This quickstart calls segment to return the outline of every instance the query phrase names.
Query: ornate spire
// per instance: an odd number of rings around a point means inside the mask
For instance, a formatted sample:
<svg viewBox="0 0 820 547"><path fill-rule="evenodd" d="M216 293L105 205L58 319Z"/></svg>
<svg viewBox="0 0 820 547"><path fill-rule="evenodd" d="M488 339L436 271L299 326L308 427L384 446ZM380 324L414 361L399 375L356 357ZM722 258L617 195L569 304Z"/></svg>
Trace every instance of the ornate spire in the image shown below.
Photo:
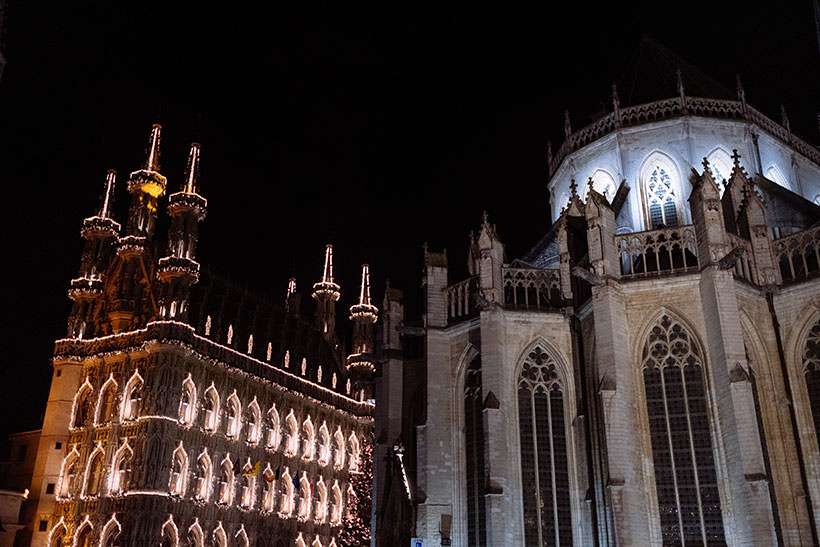
<svg viewBox="0 0 820 547"><path fill-rule="evenodd" d="M791 136L790 123L786 110L785 105L781 104L780 106L781 118L781 122L782 126L786 129L790 137Z"/></svg>
<svg viewBox="0 0 820 547"><path fill-rule="evenodd" d="M370 291L369 270L369 265L364 263L362 273L362 278L359 302L359 305L370 305L371 303Z"/></svg>
<svg viewBox="0 0 820 547"><path fill-rule="evenodd" d="M189 154L185 175L185 181L184 192L190 194L196 194L199 175L200 149L200 143L192 143Z"/></svg>
<svg viewBox="0 0 820 547"><path fill-rule="evenodd" d="M286 296L286 301L290 296L296 292L296 279L292 277L289 279Z"/></svg>
<svg viewBox="0 0 820 547"><path fill-rule="evenodd" d="M572 178L570 184L571 196L577 196L577 183L576 183L574 178Z"/></svg>
<svg viewBox="0 0 820 547"><path fill-rule="evenodd" d="M570 114L568 108L564 113L564 127L565 137L568 138L572 134L572 130L570 120Z"/></svg>
<svg viewBox="0 0 820 547"><path fill-rule="evenodd" d="M335 326L335 302L340 298L340 286L333 281L333 264L332 245L328 244L326 248L323 272L321 281L314 284L312 296L317 302L317 307L315 319L316 325L320 330L325 338L329 340L334 336Z"/></svg>
<svg viewBox="0 0 820 547"><path fill-rule="evenodd" d="M374 342L373 323L377 322L378 308L371 303L370 291L369 266L365 263L362 267L362 277L359 301L350 308L350 319L354 322L353 341L353 352L347 358L347 368L351 373L356 387L355 392L360 393L363 399L370 399L372 380L369 376L375 368L372 354Z"/></svg>
<svg viewBox="0 0 820 547"><path fill-rule="evenodd" d="M146 163L145 164L145 170L150 171L159 172L160 167L159 163L160 157L160 145L161 125L157 124L153 124L149 141L149 145Z"/></svg>
<svg viewBox="0 0 820 547"><path fill-rule="evenodd" d="M746 104L746 100L745 91L742 82L740 74L736 72L736 91L738 99L741 103Z"/></svg>
<svg viewBox="0 0 820 547"><path fill-rule="evenodd" d="M617 85L614 81L612 84L612 101L613 111L615 118L615 123L616 127L621 127L620 104L619 97L617 87Z"/></svg>
<svg viewBox="0 0 820 547"><path fill-rule="evenodd" d="M116 170L110 169L107 173L103 198L98 216L104 219L110 219L110 210L113 204L113 192L116 180Z"/></svg>

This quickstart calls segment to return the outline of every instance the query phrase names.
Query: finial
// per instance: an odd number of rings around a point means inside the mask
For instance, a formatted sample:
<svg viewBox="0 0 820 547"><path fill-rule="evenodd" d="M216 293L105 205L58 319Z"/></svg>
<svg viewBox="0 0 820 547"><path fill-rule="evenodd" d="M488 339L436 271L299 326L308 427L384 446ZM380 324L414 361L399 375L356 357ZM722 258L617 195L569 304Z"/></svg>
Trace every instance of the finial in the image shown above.
<svg viewBox="0 0 820 547"><path fill-rule="evenodd" d="M736 90L738 98L742 103L746 102L745 92L741 78L740 74L736 72Z"/></svg>
<svg viewBox="0 0 820 547"><path fill-rule="evenodd" d="M293 276L289 279L286 296L286 300L293 294L296 292L296 280Z"/></svg>
<svg viewBox="0 0 820 547"><path fill-rule="evenodd" d="M572 134L572 130L570 120L570 114L568 108L564 113L564 127L565 137L568 138Z"/></svg>
<svg viewBox="0 0 820 547"><path fill-rule="evenodd" d="M160 168L159 164L160 156L160 142L161 124L153 124L149 142L149 147L147 160L144 168L149 171L158 172Z"/></svg>
<svg viewBox="0 0 820 547"><path fill-rule="evenodd" d="M184 192L190 194L197 194L197 184L199 176L200 144L198 143L192 143L189 154L185 177L185 183Z"/></svg>
<svg viewBox="0 0 820 547"><path fill-rule="evenodd" d="M786 110L785 105L781 104L780 106L781 118L781 123L786 130L790 133L790 124L788 116Z"/></svg>
<svg viewBox="0 0 820 547"><path fill-rule="evenodd" d="M333 264L332 245L327 243L326 248L325 260L322 279L322 283L333 283Z"/></svg>
<svg viewBox="0 0 820 547"><path fill-rule="evenodd" d="M679 67L677 68L676 69L676 82L678 91L681 96L685 95L684 94L684 87L682 77L682 73Z"/></svg>
<svg viewBox="0 0 820 547"><path fill-rule="evenodd" d="M704 172L710 172L711 174L711 170L710 165L708 159L705 157L704 156L702 163L702 164L704 168Z"/></svg>
<svg viewBox="0 0 820 547"><path fill-rule="evenodd" d="M577 185L574 178L572 178L571 180L570 187L572 197L577 195Z"/></svg>
<svg viewBox="0 0 820 547"><path fill-rule="evenodd" d="M612 89L612 96L613 110L617 112L620 106L619 97L617 89L617 83L613 82L611 87Z"/></svg>
<svg viewBox="0 0 820 547"><path fill-rule="evenodd" d="M369 264L363 264L362 269L362 277L360 294L359 303L361 305L370 305L371 303L370 291L369 268Z"/></svg>
<svg viewBox="0 0 820 547"><path fill-rule="evenodd" d="M483 220L483 225L488 225L488 214L486 210L484 210L482 214Z"/></svg>
<svg viewBox="0 0 820 547"><path fill-rule="evenodd" d="M116 179L116 170L110 169L107 173L104 194L99 216L103 218L109 218L111 205L113 201L113 191Z"/></svg>
<svg viewBox="0 0 820 547"><path fill-rule="evenodd" d="M549 164L551 164L553 159L553 154L551 141L549 139L547 142L547 159Z"/></svg>

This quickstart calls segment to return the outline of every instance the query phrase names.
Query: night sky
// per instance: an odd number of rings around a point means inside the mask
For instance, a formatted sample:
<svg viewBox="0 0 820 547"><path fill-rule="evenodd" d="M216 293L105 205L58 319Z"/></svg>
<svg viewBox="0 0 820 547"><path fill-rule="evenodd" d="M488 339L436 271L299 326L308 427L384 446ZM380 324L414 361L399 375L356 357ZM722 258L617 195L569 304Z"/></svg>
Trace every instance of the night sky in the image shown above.
<svg viewBox="0 0 820 547"><path fill-rule="evenodd" d="M311 313L307 290L320 275L325 242L334 243L337 279L342 286L341 317L355 298L361 262L370 262L376 303L381 304L385 277L407 293L409 307L417 313L423 241L435 250L447 247L454 281L466 275L466 237L487 209L511 260L529 250L551 224L546 186L546 141L557 150L563 140L563 111L569 109L576 129L609 100L611 82L621 81L622 103L628 88L652 82L629 82L628 68L640 50L641 37L648 34L732 90L737 72L742 75L748 102L778 121L781 102L788 108L792 131L817 144L820 107L820 58L811 0L765 4L765 11L747 2L614 2L605 7L578 1L554 11L431 7L415 4L336 8L314 4L300 13L271 3L223 3L215 10L195 2L183 10L177 2L48 2L12 1L5 14L7 67L0 82L0 183L3 187L2 358L0 365L0 434L39 427L49 386L53 340L63 336L70 303L65 292L80 263L82 219L95 213L107 168L118 169L117 219L124 224L127 174L141 166L152 122L163 123L161 171L169 178L169 192L179 190L190 141L202 142L201 192L209 201L208 218L202 223L198 261L276 299L284 297L288 277L296 275L306 312Z"/></svg>

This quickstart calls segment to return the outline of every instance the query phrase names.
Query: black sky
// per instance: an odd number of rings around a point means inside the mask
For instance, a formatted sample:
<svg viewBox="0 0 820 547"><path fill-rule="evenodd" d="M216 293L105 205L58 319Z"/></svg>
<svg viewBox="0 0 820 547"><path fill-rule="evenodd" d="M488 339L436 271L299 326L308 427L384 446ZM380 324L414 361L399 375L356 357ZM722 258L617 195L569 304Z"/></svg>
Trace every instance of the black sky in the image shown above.
<svg viewBox="0 0 820 547"><path fill-rule="evenodd" d="M820 59L810 0L760 4L744 2L617 2L604 7L578 2L550 11L524 9L396 5L331 7L315 4L300 12L270 3L224 3L215 9L172 2L46 2L13 0L6 10L6 70L0 83L0 182L3 188L3 362L0 371L0 434L38 426L48 390L53 339L63 336L69 304L65 291L79 264L81 221L95 210L107 168L119 170L118 209L128 205L123 182L142 162L150 125L158 119L163 123L162 168L172 191L178 189L190 141L202 142L201 192L209 199L209 212L201 230L199 261L277 299L284 296L288 276L294 273L303 292L319 277L324 243L336 245L336 272L343 290L340 310L351 305L362 261L371 263L375 296L380 303L385 275L413 301L418 293L423 241L436 250L447 246L457 278L464 269L467 233L479 225L482 210L488 210L511 259L527 251L550 225L546 186L546 142L562 143L564 108L570 109L575 128L589 123L589 114L609 100L610 83L620 79L646 33L732 89L736 72L742 74L749 103L778 120L781 102L788 108L793 131L816 143L820 92Z"/></svg>

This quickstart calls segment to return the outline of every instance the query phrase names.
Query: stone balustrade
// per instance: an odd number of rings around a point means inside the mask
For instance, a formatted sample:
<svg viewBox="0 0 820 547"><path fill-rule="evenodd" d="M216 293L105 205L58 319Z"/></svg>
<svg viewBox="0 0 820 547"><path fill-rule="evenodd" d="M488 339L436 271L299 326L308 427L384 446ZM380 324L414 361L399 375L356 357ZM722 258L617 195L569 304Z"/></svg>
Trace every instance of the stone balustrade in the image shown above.
<svg viewBox="0 0 820 547"><path fill-rule="evenodd" d="M820 225L810 229L777 239L772 242L774 254L780 269L782 279L784 283L795 281L818 275L820 271Z"/></svg>
<svg viewBox="0 0 820 547"><path fill-rule="evenodd" d="M643 277L664 274L697 271L698 263L695 231L692 225L681 226L633 233L615 235L615 245L620 257L622 277L631 278Z"/></svg>

